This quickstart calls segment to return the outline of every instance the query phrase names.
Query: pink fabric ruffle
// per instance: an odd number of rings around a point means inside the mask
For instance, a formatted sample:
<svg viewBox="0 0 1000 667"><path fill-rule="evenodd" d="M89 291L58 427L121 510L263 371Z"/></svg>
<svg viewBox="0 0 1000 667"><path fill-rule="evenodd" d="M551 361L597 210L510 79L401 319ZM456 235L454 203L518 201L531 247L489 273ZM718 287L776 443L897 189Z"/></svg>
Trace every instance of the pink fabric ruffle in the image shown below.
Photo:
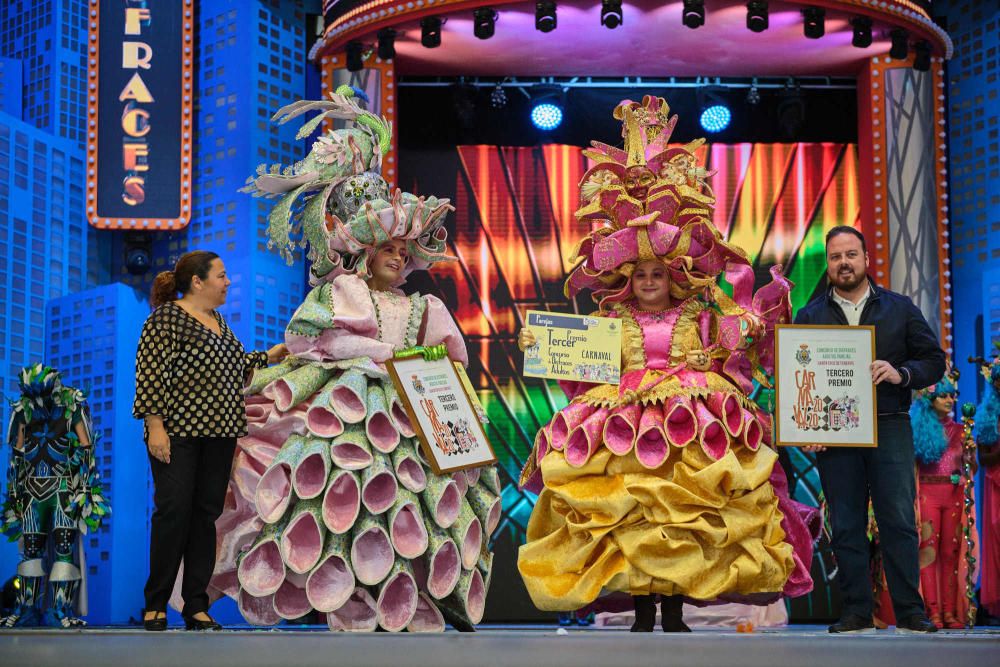
<svg viewBox="0 0 1000 667"><path fill-rule="evenodd" d="M549 448L564 452L568 464L577 467L583 466L602 445L618 455L626 455L634 449L638 460L647 468L656 469L667 459L670 447L685 447L695 440L713 460L720 460L735 442L741 442L754 451L760 446L763 430L755 415L743 407L735 394L717 392L705 398L673 396L664 403L632 404L614 408L595 407L582 402L574 402L556 414L550 425L539 434L540 446L535 449L539 462ZM646 371L628 373L622 384L626 390L636 383Z"/></svg>
<svg viewBox="0 0 1000 667"><path fill-rule="evenodd" d="M785 597L794 598L810 592L813 588L813 581L810 572L813 556L813 546L820 534L822 524L819 509L794 501L790 496L787 478L781 464L775 463L769 480L778 499L778 507L782 514L781 526L785 533L785 541L793 546L794 568L785 585L783 592Z"/></svg>

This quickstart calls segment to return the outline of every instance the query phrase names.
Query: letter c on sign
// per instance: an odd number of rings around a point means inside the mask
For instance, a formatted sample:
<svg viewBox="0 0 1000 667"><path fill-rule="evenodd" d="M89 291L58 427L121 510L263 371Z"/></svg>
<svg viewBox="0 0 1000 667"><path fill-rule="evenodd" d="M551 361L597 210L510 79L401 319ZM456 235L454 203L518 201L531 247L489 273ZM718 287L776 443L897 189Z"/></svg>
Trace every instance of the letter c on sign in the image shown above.
<svg viewBox="0 0 1000 667"><path fill-rule="evenodd" d="M151 130L149 119L150 113L142 109L134 108L124 110L122 117L122 127L124 131L128 136L137 138L145 136Z"/></svg>

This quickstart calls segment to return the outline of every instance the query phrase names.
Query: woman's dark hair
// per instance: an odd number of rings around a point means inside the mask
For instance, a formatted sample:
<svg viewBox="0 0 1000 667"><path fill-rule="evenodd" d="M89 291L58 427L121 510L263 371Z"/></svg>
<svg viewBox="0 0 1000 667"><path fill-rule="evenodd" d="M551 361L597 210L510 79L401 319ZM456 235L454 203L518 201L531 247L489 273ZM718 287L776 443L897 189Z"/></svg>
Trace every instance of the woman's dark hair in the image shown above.
<svg viewBox="0 0 1000 667"><path fill-rule="evenodd" d="M197 276L203 280L207 279L211 263L220 257L215 253L210 251L197 250L182 255L178 260L173 271L160 272L155 278L152 287L150 300L152 307L156 308L170 301L175 301L178 297L178 293L187 294L190 290L193 277Z"/></svg>
<svg viewBox="0 0 1000 667"><path fill-rule="evenodd" d="M853 227L845 225L840 225L832 228L827 232L825 240L825 245L829 244L830 240L836 236L843 234L852 234L860 240L863 252L867 253L865 238L863 234L860 231Z"/></svg>

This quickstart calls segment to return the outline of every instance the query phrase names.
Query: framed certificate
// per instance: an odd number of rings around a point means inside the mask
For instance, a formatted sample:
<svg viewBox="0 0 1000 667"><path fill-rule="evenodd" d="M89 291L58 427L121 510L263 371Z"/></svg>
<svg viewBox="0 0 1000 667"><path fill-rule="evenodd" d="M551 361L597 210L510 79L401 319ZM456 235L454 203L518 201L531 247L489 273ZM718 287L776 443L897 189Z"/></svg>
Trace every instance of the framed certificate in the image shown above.
<svg viewBox="0 0 1000 667"><path fill-rule="evenodd" d="M874 326L777 325L775 336L775 361L776 397L774 420L775 442L781 446L821 445L830 446L873 447L877 446L877 416L876 393L870 370L875 354Z"/></svg>
<svg viewBox="0 0 1000 667"><path fill-rule="evenodd" d="M436 475L495 463L497 459L483 429L478 408L479 403L469 393L453 362L446 358L434 361L425 361L421 355L387 361L386 365L420 441L425 457Z"/></svg>
<svg viewBox="0 0 1000 667"><path fill-rule="evenodd" d="M614 318L536 311L528 310L526 328L530 329L536 338L536 344L524 351L524 376L591 382L616 385L620 383L621 361L621 321Z"/></svg>

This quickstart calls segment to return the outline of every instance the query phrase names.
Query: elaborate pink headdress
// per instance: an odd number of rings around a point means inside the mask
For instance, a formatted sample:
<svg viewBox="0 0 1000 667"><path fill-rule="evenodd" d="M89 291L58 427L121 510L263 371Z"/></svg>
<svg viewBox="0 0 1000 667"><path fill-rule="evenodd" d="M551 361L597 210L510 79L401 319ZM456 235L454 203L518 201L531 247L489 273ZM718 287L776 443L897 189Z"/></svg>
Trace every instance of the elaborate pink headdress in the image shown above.
<svg viewBox="0 0 1000 667"><path fill-rule="evenodd" d="M575 214L581 222L604 223L581 241L572 260L575 264L564 289L570 296L585 288L593 290L602 301L622 299L628 295L630 276L640 261L661 260L671 273L671 295L681 299L714 283L723 271L749 293L753 282L751 265L745 251L726 242L709 218L716 198L705 181L711 174L698 164L695 152L704 142L703 138L680 147L667 145L677 121L663 98L646 96L640 104L626 99L615 108L614 117L622 121L624 145L621 149L597 141L583 153L597 164L585 173L581 183L582 204Z"/></svg>

